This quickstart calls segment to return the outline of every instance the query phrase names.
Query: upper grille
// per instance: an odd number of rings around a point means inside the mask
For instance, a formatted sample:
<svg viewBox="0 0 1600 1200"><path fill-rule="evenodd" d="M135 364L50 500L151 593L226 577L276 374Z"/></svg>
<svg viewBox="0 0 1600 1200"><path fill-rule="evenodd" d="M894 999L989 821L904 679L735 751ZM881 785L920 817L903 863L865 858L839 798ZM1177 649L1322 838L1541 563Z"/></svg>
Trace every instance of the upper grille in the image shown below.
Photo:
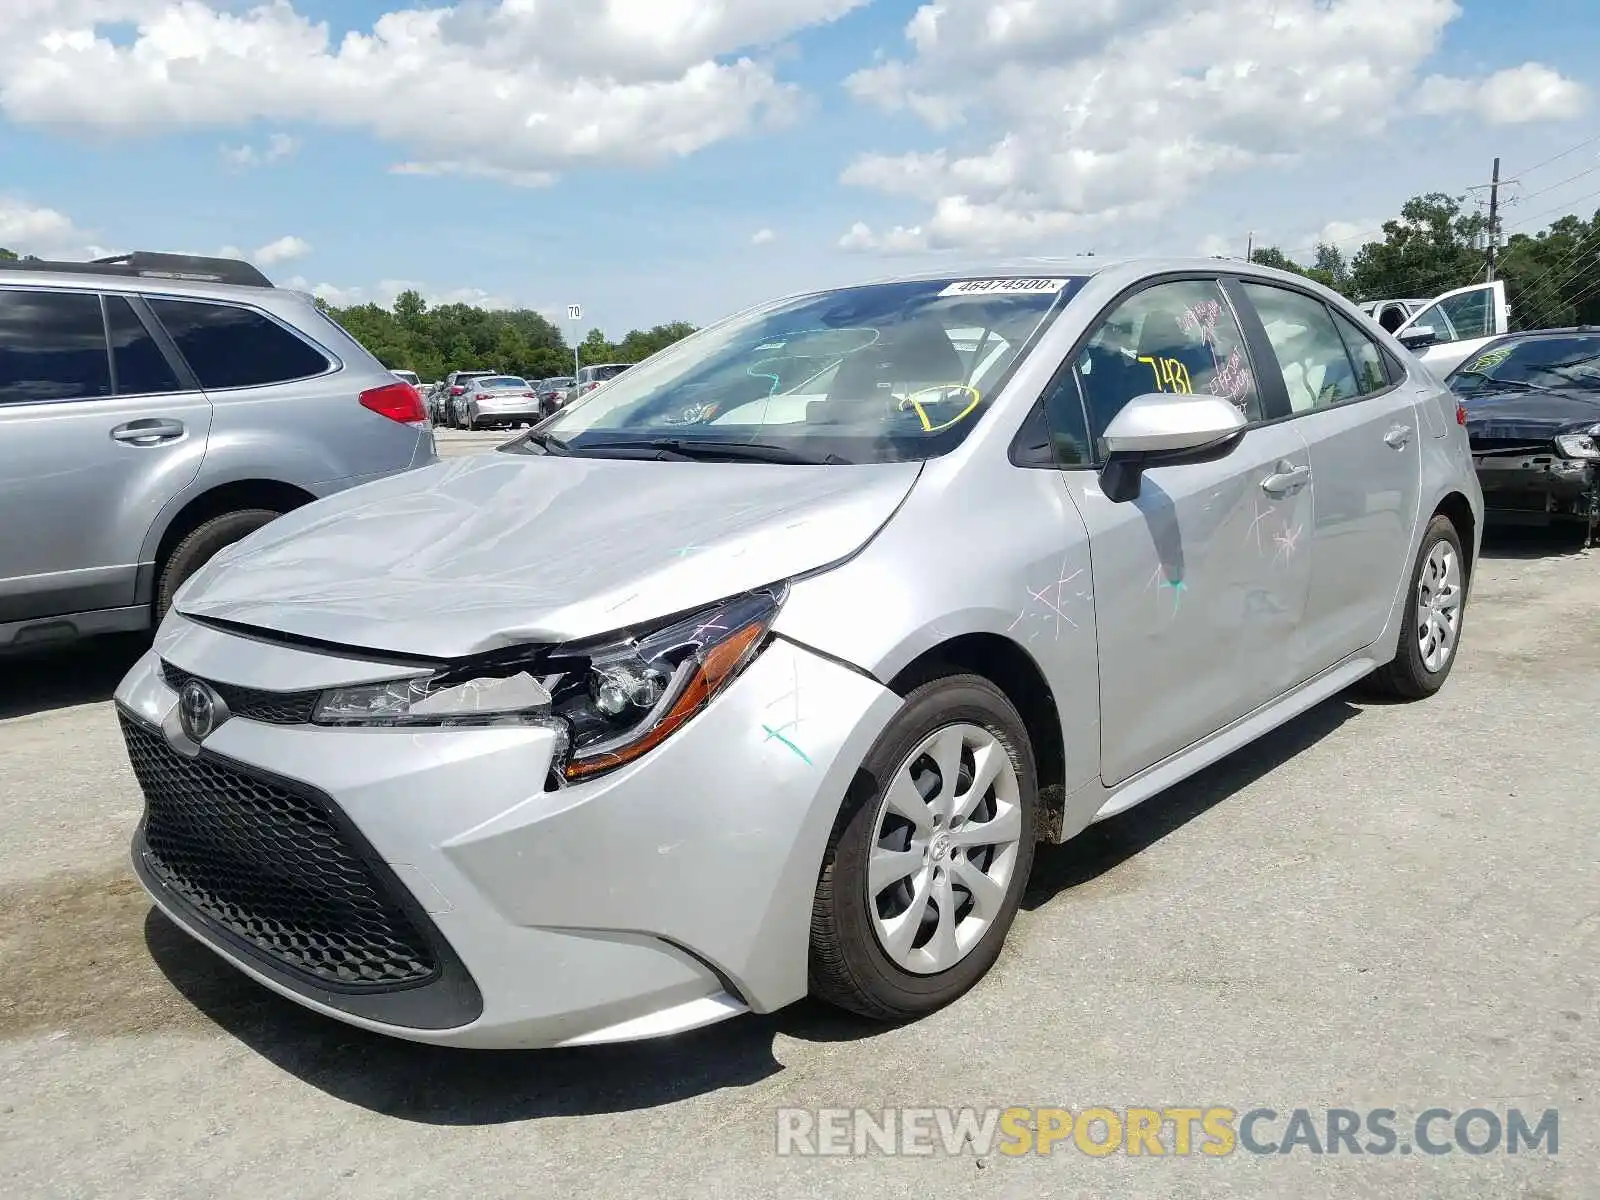
<svg viewBox="0 0 1600 1200"><path fill-rule="evenodd" d="M319 695L317 691L275 692L201 679L222 698L231 715L264 723L281 725L304 724L311 721ZM181 689L185 683L200 678L163 660L161 664L162 675L167 684L175 690Z"/></svg>
<svg viewBox="0 0 1600 1200"><path fill-rule="evenodd" d="M188 758L175 752L159 734L119 713L124 738L147 804L143 834L149 865L158 880L185 902L280 965L342 990L381 990L423 984L439 974L440 967L426 939L383 882L340 831L327 800L247 773L213 757Z"/></svg>

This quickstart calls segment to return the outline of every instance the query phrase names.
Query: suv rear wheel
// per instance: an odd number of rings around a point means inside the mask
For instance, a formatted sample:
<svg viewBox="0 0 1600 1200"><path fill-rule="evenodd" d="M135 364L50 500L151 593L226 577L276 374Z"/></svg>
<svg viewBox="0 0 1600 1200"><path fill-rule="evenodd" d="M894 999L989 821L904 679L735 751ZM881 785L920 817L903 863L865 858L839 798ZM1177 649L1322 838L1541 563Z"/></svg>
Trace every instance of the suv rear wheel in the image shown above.
<svg viewBox="0 0 1600 1200"><path fill-rule="evenodd" d="M179 587L221 550L269 523L282 514L275 510L257 508L226 513L204 522L189 533L175 546L159 570L155 599L155 619L158 624L171 607L173 596Z"/></svg>

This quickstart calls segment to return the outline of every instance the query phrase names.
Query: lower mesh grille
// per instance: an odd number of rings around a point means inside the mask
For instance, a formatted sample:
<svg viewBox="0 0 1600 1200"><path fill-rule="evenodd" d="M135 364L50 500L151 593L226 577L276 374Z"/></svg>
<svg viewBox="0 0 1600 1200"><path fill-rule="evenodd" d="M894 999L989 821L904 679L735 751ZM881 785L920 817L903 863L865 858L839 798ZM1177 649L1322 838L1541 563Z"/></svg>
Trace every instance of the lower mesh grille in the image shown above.
<svg viewBox="0 0 1600 1200"><path fill-rule="evenodd" d="M187 758L173 750L162 735L118 713L127 748L147 805L143 834L147 861L156 878L185 903L281 966L343 990L380 990L416 986L437 977L440 967L427 941L385 884L341 832L325 799L249 774L213 757Z"/></svg>

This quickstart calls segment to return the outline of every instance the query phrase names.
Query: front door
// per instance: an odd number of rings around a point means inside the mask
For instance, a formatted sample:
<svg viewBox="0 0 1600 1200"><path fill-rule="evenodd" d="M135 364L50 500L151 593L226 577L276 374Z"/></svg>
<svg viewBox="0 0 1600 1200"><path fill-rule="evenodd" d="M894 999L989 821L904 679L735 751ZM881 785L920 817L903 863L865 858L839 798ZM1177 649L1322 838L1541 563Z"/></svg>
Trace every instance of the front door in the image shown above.
<svg viewBox="0 0 1600 1200"><path fill-rule="evenodd" d="M1418 311L1395 331L1397 337L1431 329L1431 340L1415 348L1415 353L1441 378L1494 338L1505 334L1509 328L1509 309L1503 280L1460 288L1446 293Z"/></svg>
<svg viewBox="0 0 1600 1200"><path fill-rule="evenodd" d="M1185 279L1151 285L1112 306L1073 365L1097 443L1110 419L1135 395L1161 390L1215 393L1234 401L1253 424L1230 450L1209 460L1147 468L1138 498L1118 504L1108 499L1090 469L1063 473L1089 531L1100 666L1102 782L1113 786L1222 728L1281 694L1300 672L1302 656L1294 643L1310 582L1311 465L1295 422L1266 423L1252 359L1229 304L1215 279Z"/></svg>
<svg viewBox="0 0 1600 1200"><path fill-rule="evenodd" d="M141 546L160 509L195 477L205 448L212 407L201 392L183 389L172 366L125 296L106 296L84 291L0 288L0 514L0 624L133 604Z"/></svg>
<svg viewBox="0 0 1600 1200"><path fill-rule="evenodd" d="M1402 371L1391 371L1383 351L1356 324L1312 294L1286 286L1245 280L1239 284L1247 322L1259 318L1280 370L1289 406L1309 450L1316 497L1309 539L1313 562L1310 593L1299 638L1305 651L1308 675L1374 643L1385 630L1398 587L1407 579L1420 494L1421 446L1426 436L1416 398Z"/></svg>

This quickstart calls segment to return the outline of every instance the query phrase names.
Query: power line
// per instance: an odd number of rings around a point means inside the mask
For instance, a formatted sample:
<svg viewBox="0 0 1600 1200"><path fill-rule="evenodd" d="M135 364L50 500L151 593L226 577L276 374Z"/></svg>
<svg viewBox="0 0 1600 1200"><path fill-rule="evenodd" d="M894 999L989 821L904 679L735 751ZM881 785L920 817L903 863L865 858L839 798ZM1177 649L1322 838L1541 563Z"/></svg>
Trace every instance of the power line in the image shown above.
<svg viewBox="0 0 1600 1200"><path fill-rule="evenodd" d="M1600 190L1587 194L1551 207L1514 223L1507 228L1522 229L1548 215L1559 212L1565 215L1575 215L1574 206L1586 200L1600 198Z"/></svg>
<svg viewBox="0 0 1600 1200"><path fill-rule="evenodd" d="M1506 182L1520 182L1523 177L1589 146L1600 142L1600 134L1597 134L1557 154L1521 171Z"/></svg>
<svg viewBox="0 0 1600 1200"><path fill-rule="evenodd" d="M1583 268L1577 265L1581 257L1587 249L1600 248L1600 227L1578 238L1570 249L1542 273L1524 285L1524 290L1531 291L1559 274L1565 274L1563 281L1555 286L1557 292L1567 287L1582 274ZM1570 274L1566 274L1570 268L1575 268Z"/></svg>
<svg viewBox="0 0 1600 1200"><path fill-rule="evenodd" d="M1600 163L1568 178L1534 192L1528 193L1521 198L1525 200L1549 193L1577 180L1600 170Z"/></svg>

